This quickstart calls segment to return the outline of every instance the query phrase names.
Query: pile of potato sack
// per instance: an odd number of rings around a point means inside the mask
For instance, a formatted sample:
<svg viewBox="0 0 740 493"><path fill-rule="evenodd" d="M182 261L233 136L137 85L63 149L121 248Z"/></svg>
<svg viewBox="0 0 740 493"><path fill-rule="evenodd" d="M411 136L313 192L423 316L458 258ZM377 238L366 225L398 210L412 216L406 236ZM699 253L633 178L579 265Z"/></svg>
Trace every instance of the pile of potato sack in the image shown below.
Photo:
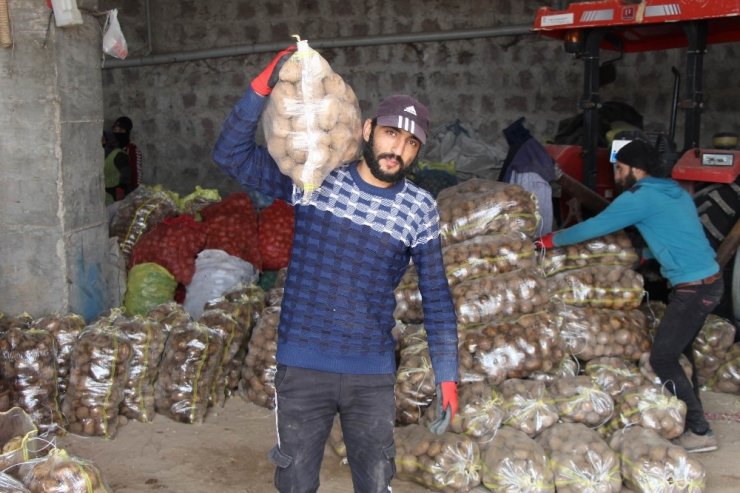
<svg viewBox="0 0 740 493"><path fill-rule="evenodd" d="M398 479L413 481L437 491L464 492L481 485L492 491L662 491L704 491L706 474L701 464L669 441L682 433L686 406L661 386L647 363L651 334L665 307L659 303L642 304L642 279L631 267L637 258L624 232L565 248L538 252L533 244L538 218L535 199L518 186L474 178L442 191L439 196L444 261L458 319L460 374L460 411L446 433L435 436L426 427L436 416L435 385L424 328L420 294L412 265L397 289L396 336L398 344L396 465ZM75 485L93 485L92 491L109 491L96 465L45 444L56 434L67 433L111 439L130 421L150 422L157 413L180 422L198 424L234 394L264 408L273 408L276 338L285 271L281 270L273 288L266 290L253 283L239 283L205 304L196 318L173 299L154 306L146 314L132 314L121 306L87 325L79 315L69 314L33 318L25 314L0 318L0 368L5 386L0 394L0 471L0 485L18 483L14 491L48 491L41 485L64 480L68 486L58 491L79 491ZM739 393L740 348L734 342L734 326L711 315L693 347L701 383L714 390ZM338 423L329 442L341 457L345 452Z"/></svg>
<svg viewBox="0 0 740 493"><path fill-rule="evenodd" d="M397 349L396 418L397 477L442 492L466 492L479 487L498 492L703 492L706 482L704 466L669 441L682 433L686 407L661 385L648 363L652 334L665 308L661 303L643 303L643 279L632 268L639 259L624 231L568 247L539 251L534 246L539 219L535 197L518 186L474 178L438 192L444 264L456 311L459 339L459 412L443 435L432 434L426 426L436 418L435 386L416 272L412 264L396 290ZM54 447L54 436L66 433L111 440L131 420L147 423L158 413L181 423L199 424L234 395L265 408L274 408L277 330L292 231L292 208L281 202L257 212L246 193L222 198L201 189L182 200L161 189L142 186L119 204L109 228L117 239L127 277L125 302L88 324L77 314L0 316L0 492L110 492L96 464ZM309 69L287 66L270 104L266 133L269 148L284 173L295 181L301 202L308 201L327 172L358 153L359 115L355 93L320 60L310 63L321 75L322 84L299 84ZM699 381L706 388L740 395L740 346L734 343L734 326L711 315L693 346ZM330 446L341 458L346 455L338 419L330 436ZM272 268L275 282L261 283Z"/></svg>

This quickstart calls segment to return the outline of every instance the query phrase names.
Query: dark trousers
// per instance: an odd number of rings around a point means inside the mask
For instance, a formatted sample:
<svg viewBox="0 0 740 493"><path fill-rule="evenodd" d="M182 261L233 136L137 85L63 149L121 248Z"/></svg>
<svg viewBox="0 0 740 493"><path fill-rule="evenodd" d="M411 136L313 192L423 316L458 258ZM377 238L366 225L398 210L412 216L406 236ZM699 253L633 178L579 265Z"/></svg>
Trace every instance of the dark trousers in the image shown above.
<svg viewBox="0 0 740 493"><path fill-rule="evenodd" d="M697 433L705 433L709 428L699 395L697 373L692 351L692 344L702 327L707 316L720 301L723 291L723 282L721 278L712 283L704 285L677 286L671 292L664 315L657 329L651 349L650 364L662 383L687 405L686 428ZM685 354L691 364L693 371L692 381L688 379L679 362L680 354Z"/></svg>
<svg viewBox="0 0 740 493"><path fill-rule="evenodd" d="M278 365L275 377L278 443L270 452L270 461L276 465L275 486L282 493L298 493L317 492L319 485L319 476L325 445L331 430L335 415L339 413L354 489L358 493L386 493L390 491L390 483L395 473L395 451L393 432L395 417L394 374L380 375L356 375L331 373Z"/></svg>

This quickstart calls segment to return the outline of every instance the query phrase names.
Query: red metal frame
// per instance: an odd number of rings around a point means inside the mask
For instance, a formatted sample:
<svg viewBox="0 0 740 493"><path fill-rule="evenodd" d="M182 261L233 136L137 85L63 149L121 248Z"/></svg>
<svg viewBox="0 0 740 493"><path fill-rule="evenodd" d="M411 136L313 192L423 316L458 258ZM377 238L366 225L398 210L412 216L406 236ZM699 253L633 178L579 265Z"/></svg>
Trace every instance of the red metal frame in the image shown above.
<svg viewBox="0 0 740 493"><path fill-rule="evenodd" d="M683 21L708 20L707 44L740 41L740 0L647 0L637 3L620 0L602 0L598 1L572 3L564 10L556 10L549 7L541 7L537 12L533 31L558 39L563 39L570 30L606 27L614 28L612 32L621 39L625 52L649 51L683 47L687 46L686 36L679 23ZM601 48L614 50L619 49L609 40L604 38Z"/></svg>

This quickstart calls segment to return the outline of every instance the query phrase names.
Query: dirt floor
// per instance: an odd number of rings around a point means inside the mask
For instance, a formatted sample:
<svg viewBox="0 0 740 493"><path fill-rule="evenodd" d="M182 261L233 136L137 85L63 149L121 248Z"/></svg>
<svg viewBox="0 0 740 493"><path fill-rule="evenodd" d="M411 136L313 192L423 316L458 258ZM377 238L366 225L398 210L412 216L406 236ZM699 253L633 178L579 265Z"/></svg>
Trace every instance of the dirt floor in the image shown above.
<svg viewBox="0 0 740 493"><path fill-rule="evenodd" d="M59 439L58 446L67 449L71 454L95 461L112 490L117 493L139 493L153 490L183 493L261 493L275 491L272 486L273 466L267 461L267 453L275 442L273 412L236 397L228 400L224 408L217 413L210 412L203 425L188 425L175 422L163 416L157 416L151 424L133 422L119 429L116 438L109 440L69 436ZM706 411L720 442L720 450L696 455L707 469L707 493L737 493L740 489L740 396L708 392L703 395ZM321 493L346 493L352 491L349 469L340 463L338 456L327 446L321 477ZM411 482L396 480L393 484L393 493L422 493L430 490ZM474 491L485 491L482 487Z"/></svg>

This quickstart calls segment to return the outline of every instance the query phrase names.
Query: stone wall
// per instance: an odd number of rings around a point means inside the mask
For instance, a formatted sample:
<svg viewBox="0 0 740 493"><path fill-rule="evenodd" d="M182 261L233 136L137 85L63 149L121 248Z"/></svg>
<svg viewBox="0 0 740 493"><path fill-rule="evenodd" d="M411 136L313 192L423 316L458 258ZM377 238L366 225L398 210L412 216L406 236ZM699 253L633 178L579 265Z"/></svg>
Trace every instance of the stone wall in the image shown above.
<svg viewBox="0 0 740 493"><path fill-rule="evenodd" d="M483 141L507 149L501 130L522 115L534 136L544 142L556 134L559 121L578 114L577 104L582 92L583 62L565 53L560 42L532 35L525 35L324 49L319 51L353 88L361 101L362 112L367 116L380 98L392 92L409 92L428 104L437 125L459 120ZM293 0L189 1L159 0L150 2L151 40L147 38L145 0L101 1L101 8L117 5L132 57L145 56L151 43L152 55L267 43L286 47L295 33L308 40L333 40L532 25L536 8L548 2L497 0L488 2L426 1ZM145 155L144 180L149 183L160 183L180 193L188 193L197 185L229 190L236 186L211 163L210 153L222 122L253 76L271 59L272 52L148 66L104 69L103 77L106 124L110 124L119 114L126 114L134 120L133 138ZM649 54L626 54L620 63L617 81L602 90L602 99L626 102L643 114L647 128L667 130L673 86L672 65L682 70L685 62L681 49ZM704 144L710 143L713 132L740 130L740 85L728 83L739 68L738 45L714 45L706 56L705 111L702 123ZM683 115L679 115L677 135L682 142Z"/></svg>

